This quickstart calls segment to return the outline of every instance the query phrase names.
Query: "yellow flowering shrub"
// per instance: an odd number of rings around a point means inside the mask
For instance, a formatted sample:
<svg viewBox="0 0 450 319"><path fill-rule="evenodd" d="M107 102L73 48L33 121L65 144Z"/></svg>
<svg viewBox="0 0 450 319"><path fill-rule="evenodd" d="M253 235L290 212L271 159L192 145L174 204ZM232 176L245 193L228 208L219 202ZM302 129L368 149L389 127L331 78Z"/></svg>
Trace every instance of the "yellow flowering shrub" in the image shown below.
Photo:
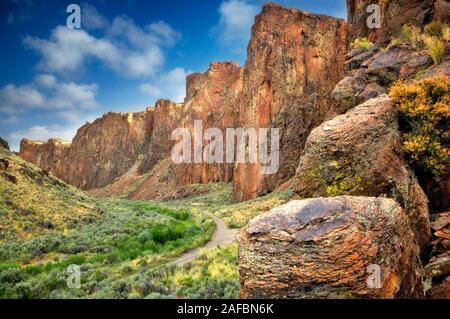
<svg viewBox="0 0 450 319"><path fill-rule="evenodd" d="M411 165L424 172L429 172L437 176L450 172L450 77L442 76L432 78L418 81L411 84L400 81L393 86L390 91L390 95L394 102L398 105L400 112L401 127L403 134L403 149Z"/></svg>

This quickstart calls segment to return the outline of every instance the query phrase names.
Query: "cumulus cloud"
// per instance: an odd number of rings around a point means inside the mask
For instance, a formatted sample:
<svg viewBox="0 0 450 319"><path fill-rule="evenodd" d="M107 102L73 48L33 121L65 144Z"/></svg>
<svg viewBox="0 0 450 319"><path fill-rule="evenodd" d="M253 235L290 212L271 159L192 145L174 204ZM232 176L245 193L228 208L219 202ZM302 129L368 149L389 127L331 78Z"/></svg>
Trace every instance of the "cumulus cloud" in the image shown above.
<svg viewBox="0 0 450 319"><path fill-rule="evenodd" d="M90 4L84 3L81 6L81 19L82 27L83 29L92 30L103 29L108 27L109 23L108 19L98 12L96 8Z"/></svg>
<svg viewBox="0 0 450 319"><path fill-rule="evenodd" d="M8 84L0 89L0 113L4 113L10 115L16 115L28 110L38 109L45 110L54 110L59 112L73 110L90 110L98 108L100 105L96 100L96 94L99 88L95 83L89 84L69 82L58 82L54 75L42 74L36 76L32 82L28 84L19 86L12 84Z"/></svg>
<svg viewBox="0 0 450 319"><path fill-rule="evenodd" d="M259 11L259 6L251 3L245 0L226 0L221 3L218 10L220 17L219 23L211 30L211 34L216 37L220 44L225 46L240 47L248 41L250 37L251 29L255 16Z"/></svg>
<svg viewBox="0 0 450 319"><path fill-rule="evenodd" d="M141 91L148 94L154 99L167 98L175 102L182 102L186 95L186 77L190 72L186 71L182 68L175 68L168 72L163 74L156 80L150 83L144 83L140 85Z"/></svg>
<svg viewBox="0 0 450 319"><path fill-rule="evenodd" d="M87 29L70 29L64 26L58 26L51 33L49 39L43 39L27 35L24 40L25 45L42 56L37 68L46 72L57 73L75 72L84 66L87 61L94 60L99 61L112 70L122 75L133 78L154 76L162 67L165 61L163 47L174 45L181 35L164 22L160 21L150 24L142 28L136 25L132 19L126 16L118 16L110 23L106 18L99 14L95 8L89 5L85 5L82 20ZM103 37L95 37L86 31L100 29L103 33Z"/></svg>
<svg viewBox="0 0 450 319"><path fill-rule="evenodd" d="M0 112L5 113L11 115L18 113L21 109L26 108L39 108L44 106L45 98L36 88L32 85L15 86L14 84L9 84L0 89Z"/></svg>

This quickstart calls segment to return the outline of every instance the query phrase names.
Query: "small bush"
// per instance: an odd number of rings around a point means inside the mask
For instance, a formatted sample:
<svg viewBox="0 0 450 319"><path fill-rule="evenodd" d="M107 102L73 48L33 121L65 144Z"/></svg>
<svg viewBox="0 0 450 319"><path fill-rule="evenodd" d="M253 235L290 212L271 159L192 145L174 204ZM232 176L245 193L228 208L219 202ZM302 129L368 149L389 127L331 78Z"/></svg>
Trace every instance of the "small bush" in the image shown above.
<svg viewBox="0 0 450 319"><path fill-rule="evenodd" d="M443 31L443 40L447 42L450 41L450 27L448 26L446 26Z"/></svg>
<svg viewBox="0 0 450 319"><path fill-rule="evenodd" d="M423 39L428 51L434 62L437 65L441 63L445 54L446 49L445 44L443 41L436 37L428 36L424 36Z"/></svg>
<svg viewBox="0 0 450 319"><path fill-rule="evenodd" d="M350 44L350 48L353 49L357 49L368 50L372 48L373 47L373 43L372 43L366 38L357 38Z"/></svg>
<svg viewBox="0 0 450 319"><path fill-rule="evenodd" d="M411 45L412 48L416 50L422 47L423 47L423 42L420 28L414 26L404 25L402 28L401 36L401 40Z"/></svg>
<svg viewBox="0 0 450 319"><path fill-rule="evenodd" d="M444 35L444 30L448 27L443 23L439 21L435 20L425 26L424 30L424 34L431 37L435 37L439 39L442 39Z"/></svg>
<svg viewBox="0 0 450 319"><path fill-rule="evenodd" d="M403 43L402 39L398 38L392 38L390 42L387 47L387 49L394 47L398 45L401 45Z"/></svg>
<svg viewBox="0 0 450 319"><path fill-rule="evenodd" d="M449 172L450 168L450 85L450 79L444 76L440 76L415 82L411 84L407 84L403 82L398 82L391 88L390 95L399 108L401 116L401 127L403 134L403 149L410 164L420 171L432 173L436 177Z"/></svg>

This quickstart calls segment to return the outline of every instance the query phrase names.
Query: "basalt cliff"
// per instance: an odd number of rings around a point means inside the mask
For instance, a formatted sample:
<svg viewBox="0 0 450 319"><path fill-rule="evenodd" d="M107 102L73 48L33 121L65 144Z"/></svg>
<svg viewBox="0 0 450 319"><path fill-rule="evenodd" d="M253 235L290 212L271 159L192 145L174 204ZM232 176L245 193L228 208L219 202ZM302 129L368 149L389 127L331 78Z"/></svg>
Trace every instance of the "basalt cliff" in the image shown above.
<svg viewBox="0 0 450 319"><path fill-rule="evenodd" d="M423 297L450 298L450 218L450 172L448 156L439 176L416 168L402 149L405 123L399 113L399 105L388 94L395 83L408 83L435 78L444 83L450 75L450 41L443 41L443 53L439 60L426 47L416 47L404 39L403 25L408 24L422 30L432 21L449 22L450 2L443 0L409 1L385 1L347 0L348 21L281 7L276 4L266 4L255 18L245 64L241 66L233 62L212 62L207 72L188 75L186 83L186 98L182 104L160 99L155 106L139 113L110 113L80 128L71 143L53 139L47 142L21 141L20 156L70 184L88 191L95 196L120 196L132 199L168 199L181 196L185 185L218 182L232 183L234 200L245 201L281 189L291 188L298 199L254 219L239 232L239 256L242 297L339 298L356 297L369 298L419 298ZM202 130L217 128L224 132L229 128L278 128L280 133L279 168L274 175L261 174L261 163L218 163L174 164L170 158L172 149L177 141L171 138L173 130L185 127L193 136L195 120L202 120ZM442 147L448 147L450 85L440 100L444 140ZM378 29L367 28L368 4L379 4L382 23ZM381 268L380 288L374 290L365 282L366 270L372 266ZM362 38L370 44L365 47L351 47L350 43Z"/></svg>
<svg viewBox="0 0 450 319"><path fill-rule="evenodd" d="M86 190L107 186L133 167L141 154L138 173L149 172L159 161L169 156L174 143L171 139L171 132L176 128L184 127L192 130L194 120L202 120L203 130L213 127L220 129L245 127L280 127L280 162L278 172L270 177L259 174L259 164L190 164L173 167L170 173L174 185L215 182L234 182L236 200L247 200L274 190L294 175L300 153L311 130L322 122L336 113L334 101L331 97L331 91L343 76L346 47L346 23L342 20L286 8L273 4L266 4L255 20L249 45L247 63L242 67L232 62L213 62L205 73L188 75L185 101L181 105L165 100L158 101L154 108L141 113L130 113L124 114L108 113L101 118L80 128L71 144L51 140L45 143L22 140L20 154L25 159L52 173L66 182Z"/></svg>

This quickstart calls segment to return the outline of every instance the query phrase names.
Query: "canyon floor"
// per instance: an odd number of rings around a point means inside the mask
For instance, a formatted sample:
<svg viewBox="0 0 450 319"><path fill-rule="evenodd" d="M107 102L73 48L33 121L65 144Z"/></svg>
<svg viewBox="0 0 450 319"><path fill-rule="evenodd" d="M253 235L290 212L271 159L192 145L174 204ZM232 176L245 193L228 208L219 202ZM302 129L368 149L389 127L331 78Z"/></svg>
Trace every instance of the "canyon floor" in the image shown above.
<svg viewBox="0 0 450 319"><path fill-rule="evenodd" d="M292 195L291 191L278 192L251 201L240 203L232 203L232 186L224 183L213 183L206 185L191 185L190 196L165 202L142 201L119 198L95 198L57 179L4 148L0 148L0 160L2 167L0 196L2 208L6 213L1 215L0 226L2 235L0 249L0 298L238 298L239 284L236 237L238 228L247 223L248 219L288 200ZM67 288L71 279L69 265L80 265L80 287Z"/></svg>

